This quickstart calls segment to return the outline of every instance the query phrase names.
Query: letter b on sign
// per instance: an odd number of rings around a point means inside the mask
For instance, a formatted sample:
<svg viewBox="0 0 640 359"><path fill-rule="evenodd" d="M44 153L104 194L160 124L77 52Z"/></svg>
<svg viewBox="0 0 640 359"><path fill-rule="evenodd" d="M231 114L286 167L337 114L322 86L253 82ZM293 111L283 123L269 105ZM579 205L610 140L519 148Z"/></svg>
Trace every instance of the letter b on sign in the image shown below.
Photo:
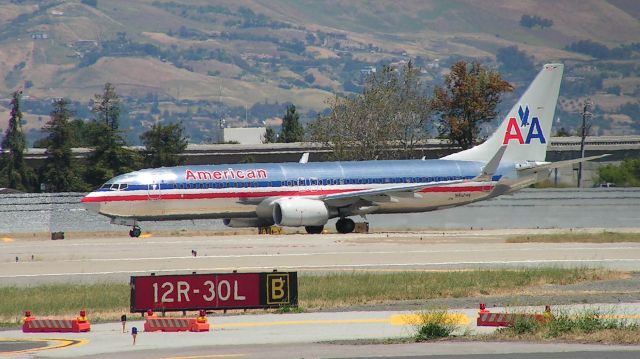
<svg viewBox="0 0 640 359"><path fill-rule="evenodd" d="M289 273L275 273L271 274L267 274L267 304L290 304L290 282Z"/></svg>

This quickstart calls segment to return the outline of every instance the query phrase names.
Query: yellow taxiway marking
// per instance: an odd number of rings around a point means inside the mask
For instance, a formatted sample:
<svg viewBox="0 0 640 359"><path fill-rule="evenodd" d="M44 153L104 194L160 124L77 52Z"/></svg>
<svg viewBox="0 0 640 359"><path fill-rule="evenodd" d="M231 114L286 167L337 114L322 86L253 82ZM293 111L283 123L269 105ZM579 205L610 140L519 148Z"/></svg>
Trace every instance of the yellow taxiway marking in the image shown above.
<svg viewBox="0 0 640 359"><path fill-rule="evenodd" d="M51 342L55 342L59 343L54 345L36 348L7 352L0 353L0 356L14 356L20 354L26 354L48 350L52 350L61 349L73 346L78 346L83 345L88 343L89 341L85 339L69 339L47 338L26 338L22 339L10 338L0 338L0 342L4 341L7 342Z"/></svg>
<svg viewBox="0 0 640 359"><path fill-rule="evenodd" d="M432 318L436 320L437 321L443 321L448 324L468 325L471 323L471 319L465 314L461 313L457 313L435 314L426 313L424 314L414 314L392 315L390 321L392 325L418 325ZM439 317L437 318L433 318L434 317Z"/></svg>
<svg viewBox="0 0 640 359"><path fill-rule="evenodd" d="M420 323L424 316L417 314L406 314L404 315L393 315L389 318L371 319L317 320L280 321L267 322L237 323L213 324L212 323L211 328L253 327L276 326L287 325L306 325L329 324L359 324L386 323L397 326L408 325L415 325ZM471 321L467 315L460 313L450 313L445 316L447 322L454 324L459 324L468 325Z"/></svg>
<svg viewBox="0 0 640 359"><path fill-rule="evenodd" d="M184 356L171 357L161 358L163 359L196 359L217 358L229 358L242 357L247 355L245 354L212 354L208 355Z"/></svg>
<svg viewBox="0 0 640 359"><path fill-rule="evenodd" d="M145 239L143 238L149 238L153 236L151 233L144 233L142 234L141 234L139 238Z"/></svg>
<svg viewBox="0 0 640 359"><path fill-rule="evenodd" d="M15 241L15 239L8 237L3 237L1 238L0 239L1 241L6 243Z"/></svg>

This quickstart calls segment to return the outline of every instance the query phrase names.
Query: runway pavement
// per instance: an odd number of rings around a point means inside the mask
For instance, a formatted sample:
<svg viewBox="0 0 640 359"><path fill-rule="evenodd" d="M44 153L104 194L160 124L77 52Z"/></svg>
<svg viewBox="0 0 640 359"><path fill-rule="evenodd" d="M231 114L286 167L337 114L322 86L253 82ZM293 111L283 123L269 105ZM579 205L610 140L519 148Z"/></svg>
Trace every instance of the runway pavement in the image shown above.
<svg viewBox="0 0 640 359"><path fill-rule="evenodd" d="M524 267L533 266L601 267L640 271L640 243L563 243L559 244L537 243L510 244L504 242L507 236L522 233L548 233L560 230L486 230L482 231L463 231L335 235L230 236L208 237L151 237L136 239L122 236L118 238L91 238L55 241L43 240L17 240L0 243L0 284L13 284L17 285L65 281L69 282L126 281L130 275L204 272L283 270L311 271L396 270L418 269L431 270L462 268Z"/></svg>
<svg viewBox="0 0 640 359"><path fill-rule="evenodd" d="M74 334L24 334L18 331L0 332L0 338L16 340L31 338L55 338L53 349L20 350L13 353L14 357L40 357L55 358L78 357L105 358L221 358L230 357L253 358L347 357L398 357L436 355L540 353L573 352L613 352L610 357L629 351L640 354L638 347L591 345L500 343L433 343L390 345L366 345L344 341L368 339L382 339L412 336L414 332L413 325L415 314L410 312L378 312L303 313L297 314L244 315L211 317L212 331L201 333L163 333L159 332L147 333L140 331L134 347L130 332L122 333L120 323L93 325L91 332ZM475 327L476 310L460 309L450 311L456 315L458 326L457 333L474 333L491 332L493 328ZM640 305L598 305L557 308L565 311L574 309L597 308L601 311L634 319L640 318ZM144 323L138 320L127 323L128 331L133 326L141 329ZM541 308L511 308L512 311L537 310ZM506 308L491 308L496 313ZM72 343L62 347L60 343L65 341Z"/></svg>
<svg viewBox="0 0 640 359"><path fill-rule="evenodd" d="M129 276L152 273L171 273L291 270L307 273L318 271L388 270L517 267L550 265L576 267L593 266L638 271L640 267L640 243L605 243L601 244L571 243L553 244L537 243L507 244L504 239L513 234L558 232L562 230L499 230L330 235L311 235L187 237L161 237L152 235L137 239L127 237L105 238L92 237L54 241L46 240L15 239L0 241L0 285L33 285L38 283L115 281L128 282ZM413 327L398 317L412 313L397 311L348 311L346 312L223 316L213 317L213 331L209 333L141 333L134 348L130 335L121 333L120 323L94 325L91 333L75 334L26 334L16 331L0 331L0 347L12 357L175 358L210 358L237 357L244 358L351 357L416 357L426 355L443 355L447 357L466 354L499 356L525 358L560 357L564 358L591 357L629 358L640 356L638 347L587 345L503 343L439 343L384 345L359 345L334 343L338 340L377 339L412 335ZM640 313L640 303L628 305L620 304L606 309L635 320ZM460 330L477 330L473 324L477 313L475 309L454 310L467 318ZM28 348L42 345L41 341L21 343L20 339L58 339L48 343L56 349ZM142 321L132 321L127 325L142 328Z"/></svg>

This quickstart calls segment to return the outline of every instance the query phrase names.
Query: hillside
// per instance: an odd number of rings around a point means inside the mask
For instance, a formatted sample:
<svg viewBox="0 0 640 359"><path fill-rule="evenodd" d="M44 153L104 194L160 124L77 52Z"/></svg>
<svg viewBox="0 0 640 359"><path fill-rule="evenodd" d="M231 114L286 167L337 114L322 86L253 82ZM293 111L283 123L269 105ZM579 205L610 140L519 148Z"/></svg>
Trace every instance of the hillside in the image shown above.
<svg viewBox="0 0 640 359"><path fill-rule="evenodd" d="M426 70L425 81L438 81L452 61L458 58L476 59L495 67L497 49L515 45L533 59L536 65L551 61L562 61L567 64L567 75L575 81L590 81L594 74L584 69L598 68L598 86L570 90L561 101L567 128L575 125L575 116L571 114L587 96L599 101L603 121L595 130L615 133L640 132L629 114L620 113L620 107L628 103L637 104L640 84L637 47L625 58L594 58L590 54L566 50L567 46L582 40L594 41L612 49L640 42L640 3L632 0L600 0L539 2L535 1L409 0L400 2L329 0L224 0L220 1L106 0L63 1L59 0L14 0L0 5L0 97L8 97L11 91L22 87L30 99L44 101L60 96L86 102L100 91L105 82L112 82L135 114L125 123L134 130L168 114L172 120L183 120L189 126L194 117L211 119L199 125L198 130L213 131L220 117L237 124L256 124L282 113L282 103L295 103L309 119L325 108L324 100L336 93L360 91L362 72L369 67L413 59ZM522 26L524 14L552 22L552 26ZM521 87L529 79L515 72L505 76ZM0 118L0 128L5 128L6 118ZM160 110L151 114L150 107L155 105ZM615 100L608 97L606 93L619 95ZM46 116L45 110L31 116Z"/></svg>

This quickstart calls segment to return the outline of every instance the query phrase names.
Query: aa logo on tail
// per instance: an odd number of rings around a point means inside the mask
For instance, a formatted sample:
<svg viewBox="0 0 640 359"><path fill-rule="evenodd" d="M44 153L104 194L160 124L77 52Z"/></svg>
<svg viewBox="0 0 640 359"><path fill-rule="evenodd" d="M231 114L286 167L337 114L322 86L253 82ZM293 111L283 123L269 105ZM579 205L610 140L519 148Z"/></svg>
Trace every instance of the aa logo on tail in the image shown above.
<svg viewBox="0 0 640 359"><path fill-rule="evenodd" d="M532 140L537 138L541 144L546 144L546 139L543 133L538 117L532 117L529 123L529 108L527 105L524 110L520 104L518 111L519 122L515 117L508 118L509 120L503 141L503 145L507 145L510 141L515 140L520 144L530 144ZM523 138L523 130L527 130L527 135Z"/></svg>

